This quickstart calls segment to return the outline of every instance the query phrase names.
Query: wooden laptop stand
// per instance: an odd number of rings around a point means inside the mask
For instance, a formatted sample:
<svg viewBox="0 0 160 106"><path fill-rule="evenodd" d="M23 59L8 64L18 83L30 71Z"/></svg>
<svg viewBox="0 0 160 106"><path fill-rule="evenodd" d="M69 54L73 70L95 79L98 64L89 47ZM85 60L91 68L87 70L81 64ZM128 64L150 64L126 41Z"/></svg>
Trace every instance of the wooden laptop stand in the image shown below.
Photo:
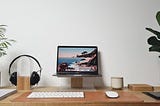
<svg viewBox="0 0 160 106"><path fill-rule="evenodd" d="M83 86L83 78L81 77L71 77L71 88L82 88Z"/></svg>

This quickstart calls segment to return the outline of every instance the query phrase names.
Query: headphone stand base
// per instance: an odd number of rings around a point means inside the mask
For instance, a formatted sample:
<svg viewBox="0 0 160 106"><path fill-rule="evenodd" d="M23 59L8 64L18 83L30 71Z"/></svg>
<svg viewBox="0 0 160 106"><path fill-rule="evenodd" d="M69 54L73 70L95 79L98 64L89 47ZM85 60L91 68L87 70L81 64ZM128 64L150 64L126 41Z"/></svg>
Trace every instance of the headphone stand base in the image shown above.
<svg viewBox="0 0 160 106"><path fill-rule="evenodd" d="M17 79L17 90L30 90L30 77L26 76L28 77L24 76L18 76Z"/></svg>

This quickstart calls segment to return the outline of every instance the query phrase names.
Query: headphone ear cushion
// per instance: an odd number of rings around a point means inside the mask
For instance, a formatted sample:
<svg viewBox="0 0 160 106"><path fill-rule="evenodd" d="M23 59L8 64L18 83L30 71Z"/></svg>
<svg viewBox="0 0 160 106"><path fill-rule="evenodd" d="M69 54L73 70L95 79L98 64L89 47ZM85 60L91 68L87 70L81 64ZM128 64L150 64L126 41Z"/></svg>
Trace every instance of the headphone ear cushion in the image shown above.
<svg viewBox="0 0 160 106"><path fill-rule="evenodd" d="M30 85L34 85L38 83L40 81L40 77L37 72L33 71L30 78Z"/></svg>
<svg viewBox="0 0 160 106"><path fill-rule="evenodd" d="M9 79L12 84L16 86L17 84L17 72L13 72L10 77L10 79Z"/></svg>

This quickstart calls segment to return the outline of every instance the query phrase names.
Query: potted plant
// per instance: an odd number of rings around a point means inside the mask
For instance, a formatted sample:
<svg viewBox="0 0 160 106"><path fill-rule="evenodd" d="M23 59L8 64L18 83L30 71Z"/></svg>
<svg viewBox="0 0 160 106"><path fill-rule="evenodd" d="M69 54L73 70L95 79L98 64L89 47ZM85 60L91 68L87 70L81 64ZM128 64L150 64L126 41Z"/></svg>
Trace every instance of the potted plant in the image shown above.
<svg viewBox="0 0 160 106"><path fill-rule="evenodd" d="M11 43L16 41L12 39L8 39L5 34L6 30L5 26L6 28L6 25L0 25L0 57L5 56L3 55L7 55L6 48L7 50L10 45L11 47Z"/></svg>
<svg viewBox="0 0 160 106"><path fill-rule="evenodd" d="M150 46L151 44L151 47L149 49L150 52L160 52L160 32L155 30L151 28L146 28L146 30L147 30L154 34L156 36L153 36L149 37L147 41ZM156 19L160 27L160 11L158 11L156 15ZM159 55L159 57L160 57L160 56Z"/></svg>

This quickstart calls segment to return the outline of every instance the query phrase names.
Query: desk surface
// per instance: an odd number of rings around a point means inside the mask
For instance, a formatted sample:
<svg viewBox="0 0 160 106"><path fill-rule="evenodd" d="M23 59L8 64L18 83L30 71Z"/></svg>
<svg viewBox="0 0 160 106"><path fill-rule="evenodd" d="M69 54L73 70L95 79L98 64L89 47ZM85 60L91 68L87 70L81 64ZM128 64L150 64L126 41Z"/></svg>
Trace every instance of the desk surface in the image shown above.
<svg viewBox="0 0 160 106"><path fill-rule="evenodd" d="M85 99L26 99L26 97L31 91L19 91L16 93L0 101L0 106L53 106L51 105L58 106L125 106L123 105L132 106L160 106L160 101L150 97L140 92L131 91L126 88L122 90L117 90L118 94L119 92L120 97L116 99L110 99L106 97L104 93L106 90L110 90L110 88L106 88L88 89L74 89L68 88L50 87L40 87L32 89L32 91L83 91L85 92ZM160 88L158 87L154 89L156 90L154 91L160 91Z"/></svg>
<svg viewBox="0 0 160 106"><path fill-rule="evenodd" d="M32 92L27 92L17 98L16 98L11 102L33 102L31 103L40 102L53 102L58 103L63 101L65 103L74 103L72 102L81 103L107 103L111 102L113 103L117 102L118 103L139 103L143 102L143 100L139 98L134 95L127 92L122 92L124 91L118 92L120 97L118 98L111 99L111 98L106 97L105 93L102 91L84 91L85 95L85 98L51 98L43 99L45 98L41 99L43 98L37 99L31 99L25 98Z"/></svg>

